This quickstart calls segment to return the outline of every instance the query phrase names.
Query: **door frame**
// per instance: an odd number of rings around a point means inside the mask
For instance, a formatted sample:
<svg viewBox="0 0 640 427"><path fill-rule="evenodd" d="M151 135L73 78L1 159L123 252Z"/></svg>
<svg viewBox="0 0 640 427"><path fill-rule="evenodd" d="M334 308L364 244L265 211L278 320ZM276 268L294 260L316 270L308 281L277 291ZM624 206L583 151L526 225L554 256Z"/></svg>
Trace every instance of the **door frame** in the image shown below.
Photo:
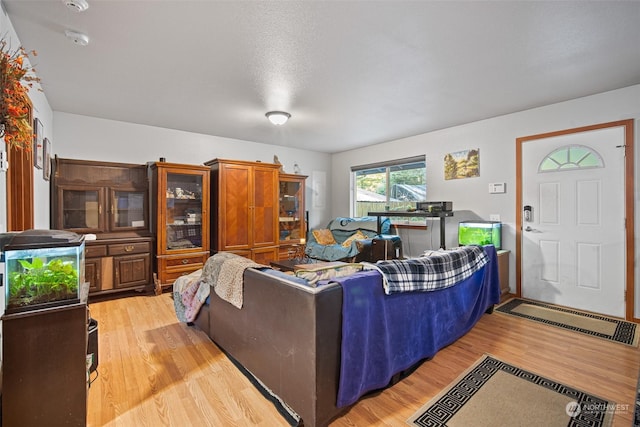
<svg viewBox="0 0 640 427"><path fill-rule="evenodd" d="M640 320L634 317L635 286L634 279L635 242L634 179L634 163L635 159L634 152L634 119L623 120L581 127L539 134L516 138L516 236L515 257L516 279L516 297L522 297L522 238L523 220L521 211L522 205L522 149L524 144L552 137L616 127L623 127L625 138L624 148L625 152L624 204L625 222L625 304L625 320L640 322Z"/></svg>
<svg viewBox="0 0 640 427"><path fill-rule="evenodd" d="M9 168L6 173L6 214L7 226L6 231L22 231L34 228L34 164L33 151L31 147L20 148L13 146L7 146L6 149ZM27 119L33 126L33 106L28 96L25 100L28 108Z"/></svg>

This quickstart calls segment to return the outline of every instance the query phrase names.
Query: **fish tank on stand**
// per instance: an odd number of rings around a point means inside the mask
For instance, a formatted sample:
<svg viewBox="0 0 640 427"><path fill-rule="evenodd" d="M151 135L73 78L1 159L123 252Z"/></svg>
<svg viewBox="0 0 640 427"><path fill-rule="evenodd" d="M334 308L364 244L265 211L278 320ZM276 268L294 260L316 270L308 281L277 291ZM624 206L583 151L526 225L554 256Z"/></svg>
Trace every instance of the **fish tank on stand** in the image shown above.
<svg viewBox="0 0 640 427"><path fill-rule="evenodd" d="M88 323L89 317L87 305L88 283L84 283L85 269L84 255L85 249L84 236L72 232L53 230L27 230L7 237L8 242L3 242L4 272L3 277L5 313L2 317L2 425L34 427L53 425L85 426L87 421L87 403L89 380L87 356L88 344Z"/></svg>

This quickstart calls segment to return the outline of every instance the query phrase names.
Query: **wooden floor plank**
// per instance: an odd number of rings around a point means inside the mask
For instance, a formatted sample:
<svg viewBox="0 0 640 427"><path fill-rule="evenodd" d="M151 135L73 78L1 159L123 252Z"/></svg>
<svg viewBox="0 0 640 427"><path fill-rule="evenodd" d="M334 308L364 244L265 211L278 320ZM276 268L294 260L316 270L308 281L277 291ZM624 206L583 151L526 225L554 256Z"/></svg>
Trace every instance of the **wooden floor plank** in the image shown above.
<svg viewBox="0 0 640 427"><path fill-rule="evenodd" d="M169 293L158 296L135 296L90 304L91 315L99 322L99 375L90 388L88 403L88 426L116 426L288 426L271 402L263 397L204 333L177 321ZM627 427L632 424L640 359L639 349L497 313L483 316L470 333L453 344L441 350L432 360L425 362L409 376L390 388L362 399L332 423L331 427L403 426L406 419L445 387L485 353L532 372L583 390L619 404L612 425Z"/></svg>

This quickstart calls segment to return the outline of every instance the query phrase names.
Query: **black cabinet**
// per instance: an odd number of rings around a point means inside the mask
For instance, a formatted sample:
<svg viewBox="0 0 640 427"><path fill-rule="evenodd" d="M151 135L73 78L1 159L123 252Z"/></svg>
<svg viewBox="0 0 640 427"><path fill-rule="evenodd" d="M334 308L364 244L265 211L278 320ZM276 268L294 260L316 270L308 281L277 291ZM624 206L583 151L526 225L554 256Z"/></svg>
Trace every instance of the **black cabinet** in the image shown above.
<svg viewBox="0 0 640 427"><path fill-rule="evenodd" d="M77 303L65 306L6 315L2 316L3 330L3 343L2 423L3 427L85 426L87 415L87 368L86 363L88 328L88 315L86 303Z"/></svg>

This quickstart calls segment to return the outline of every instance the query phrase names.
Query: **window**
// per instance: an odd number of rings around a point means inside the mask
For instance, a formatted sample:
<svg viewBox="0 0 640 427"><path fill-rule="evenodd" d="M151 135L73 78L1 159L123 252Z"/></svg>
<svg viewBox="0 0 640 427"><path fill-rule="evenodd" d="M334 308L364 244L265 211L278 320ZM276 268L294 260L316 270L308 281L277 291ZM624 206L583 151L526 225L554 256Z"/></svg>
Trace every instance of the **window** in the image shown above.
<svg viewBox="0 0 640 427"><path fill-rule="evenodd" d="M601 156L594 150L588 147L580 145L567 145L559 148L548 154L541 162L538 169L539 172L553 172L579 169L600 168L604 166Z"/></svg>
<svg viewBox="0 0 640 427"><path fill-rule="evenodd" d="M355 202L354 217L366 216L370 212L379 212L387 210L396 210L405 211L410 208L416 208L416 202L426 201L426 168L425 155L410 158L352 167L355 182L353 199ZM393 223L399 225L403 224L424 226L424 219L398 218L392 218Z"/></svg>

